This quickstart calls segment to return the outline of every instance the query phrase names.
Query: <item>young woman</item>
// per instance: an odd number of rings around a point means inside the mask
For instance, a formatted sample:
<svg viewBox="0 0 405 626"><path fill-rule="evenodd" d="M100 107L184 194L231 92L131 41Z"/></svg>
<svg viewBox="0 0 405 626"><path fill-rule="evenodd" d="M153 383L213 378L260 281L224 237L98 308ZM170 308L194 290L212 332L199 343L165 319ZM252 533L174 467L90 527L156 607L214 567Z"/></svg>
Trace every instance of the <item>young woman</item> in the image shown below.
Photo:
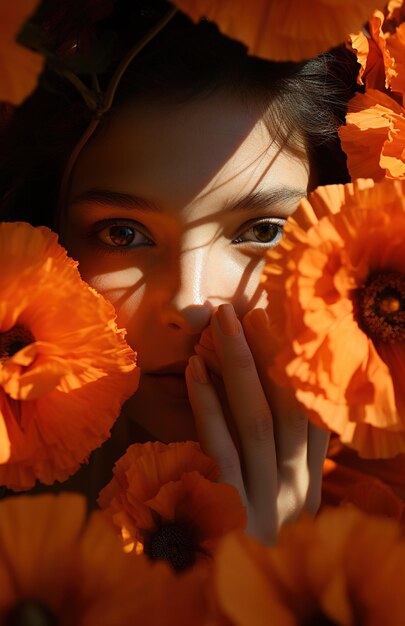
<svg viewBox="0 0 405 626"><path fill-rule="evenodd" d="M248 531L266 542L272 540L279 526L305 509L315 513L320 501L322 468L329 434L312 426L294 400L273 385L267 374L272 349L269 330L270 303L259 284L266 251L282 238L283 224L309 190L320 183L346 181L342 155L336 147L336 129L350 91L337 71L352 73L346 56L328 55L300 64L274 64L248 56L243 46L220 35L214 26L204 21L196 26L180 15L134 60L121 81L111 109L79 153L62 193L57 183L79 133L70 132L71 124L85 127L75 107L62 106L63 115L52 113L48 139L37 141L37 157L26 154L31 173L15 173L9 156L2 169L8 187L3 199L3 212L7 219L28 219L36 223L52 222L71 256L79 261L82 277L115 305L118 325L127 329L129 344L137 351L141 375L139 390L125 405L109 442L93 455L89 465L71 481L71 487L85 491L92 500L110 477L112 464L134 441L160 440L164 442L198 439L205 451L217 461L222 480L236 486L249 513ZM2 152L13 142L40 102L39 94L18 111L4 136ZM50 218L35 214L45 182L50 198L41 203L54 206ZM60 129L66 141L48 140ZM18 215L17 203L31 214Z"/></svg>

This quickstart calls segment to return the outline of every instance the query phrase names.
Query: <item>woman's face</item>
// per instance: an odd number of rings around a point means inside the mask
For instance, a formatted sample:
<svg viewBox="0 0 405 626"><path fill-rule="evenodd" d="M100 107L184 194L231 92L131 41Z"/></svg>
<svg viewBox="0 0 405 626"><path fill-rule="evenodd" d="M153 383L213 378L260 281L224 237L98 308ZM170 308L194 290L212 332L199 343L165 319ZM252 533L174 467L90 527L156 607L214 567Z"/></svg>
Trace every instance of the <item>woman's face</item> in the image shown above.
<svg viewBox="0 0 405 626"><path fill-rule="evenodd" d="M273 143L265 122L237 100L221 94L179 105L145 101L125 106L109 120L108 124L82 152L73 173L62 240L73 257L78 260L82 277L114 304L119 326L128 329L127 341L137 352L141 375L140 388L125 406L125 412L151 436L163 441L193 439L195 432L184 377L185 366L214 309L223 303L231 302L241 318L250 308L267 306L267 300L259 284L265 251L276 245L282 234L283 223L306 193L309 179L309 166L306 154L295 155Z"/></svg>

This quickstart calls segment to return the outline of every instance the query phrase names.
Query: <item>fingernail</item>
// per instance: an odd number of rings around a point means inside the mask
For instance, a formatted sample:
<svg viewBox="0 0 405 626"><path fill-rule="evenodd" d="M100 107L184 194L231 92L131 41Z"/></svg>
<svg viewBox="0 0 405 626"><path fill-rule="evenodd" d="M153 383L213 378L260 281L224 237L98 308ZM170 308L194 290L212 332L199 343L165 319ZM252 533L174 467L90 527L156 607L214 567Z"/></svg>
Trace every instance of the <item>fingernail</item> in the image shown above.
<svg viewBox="0 0 405 626"><path fill-rule="evenodd" d="M202 357L198 355L194 355L189 358L189 363L191 370L192 375L195 381L201 384L208 384L209 383L207 372L204 361Z"/></svg>
<svg viewBox="0 0 405 626"><path fill-rule="evenodd" d="M254 329L260 332L268 332L270 328L270 323L269 318L265 310L260 308L258 309L254 309L249 313L248 318L250 322Z"/></svg>
<svg viewBox="0 0 405 626"><path fill-rule="evenodd" d="M220 305L217 311L217 316L220 328L223 334L230 336L235 336L239 334L239 326L238 322L233 306L230 304L224 304Z"/></svg>

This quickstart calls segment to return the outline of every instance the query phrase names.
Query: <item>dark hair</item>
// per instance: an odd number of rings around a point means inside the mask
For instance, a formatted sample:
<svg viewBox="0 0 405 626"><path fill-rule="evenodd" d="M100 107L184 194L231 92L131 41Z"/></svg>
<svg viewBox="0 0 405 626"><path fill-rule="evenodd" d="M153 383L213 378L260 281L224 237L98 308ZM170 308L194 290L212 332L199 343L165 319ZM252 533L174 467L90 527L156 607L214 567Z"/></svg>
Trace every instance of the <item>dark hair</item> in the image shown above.
<svg viewBox="0 0 405 626"><path fill-rule="evenodd" d="M207 96L216 91L225 91L236 95L248 106L262 107L277 143L294 149L303 137L319 184L347 182L349 178L337 135L337 127L343 122L348 99L353 96L357 69L354 57L342 47L301 63L275 63L249 56L243 45L220 34L215 25L205 20L194 26L183 14L177 14L163 31L133 61L120 83L111 113L124 102L142 96L169 99L179 104L190 99ZM23 105L17 108L0 133L0 182L1 216L3 220L24 220L36 224L52 225L61 177L70 152L90 121L92 114L82 101L73 87L54 74L47 72L42 79L40 87ZM117 13L113 13L113 19L123 22L125 27L120 38L126 48L133 44L133 34L127 32L129 22ZM153 9L168 10L166 2L155 0ZM106 85L113 71L112 66L101 79ZM126 0L117 1L118 8L133 6ZM140 12L139 3L133 0L134 10Z"/></svg>

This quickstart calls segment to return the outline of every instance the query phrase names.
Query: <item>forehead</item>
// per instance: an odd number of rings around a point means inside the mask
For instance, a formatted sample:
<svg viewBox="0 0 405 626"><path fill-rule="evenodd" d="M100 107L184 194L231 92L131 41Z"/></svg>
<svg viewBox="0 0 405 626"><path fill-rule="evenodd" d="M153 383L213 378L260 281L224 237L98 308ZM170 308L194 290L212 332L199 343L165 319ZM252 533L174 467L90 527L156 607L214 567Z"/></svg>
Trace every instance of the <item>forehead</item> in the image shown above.
<svg viewBox="0 0 405 626"><path fill-rule="evenodd" d="M234 98L221 94L180 104L151 101L140 101L128 104L116 111L89 145L82 152L74 169L70 191L70 199L91 189L102 189L137 195L170 212L207 202L217 206L257 190L270 190L274 187L291 187L305 190L308 184L309 164L305 151L291 153L288 147L280 147L274 140L265 119Z"/></svg>

